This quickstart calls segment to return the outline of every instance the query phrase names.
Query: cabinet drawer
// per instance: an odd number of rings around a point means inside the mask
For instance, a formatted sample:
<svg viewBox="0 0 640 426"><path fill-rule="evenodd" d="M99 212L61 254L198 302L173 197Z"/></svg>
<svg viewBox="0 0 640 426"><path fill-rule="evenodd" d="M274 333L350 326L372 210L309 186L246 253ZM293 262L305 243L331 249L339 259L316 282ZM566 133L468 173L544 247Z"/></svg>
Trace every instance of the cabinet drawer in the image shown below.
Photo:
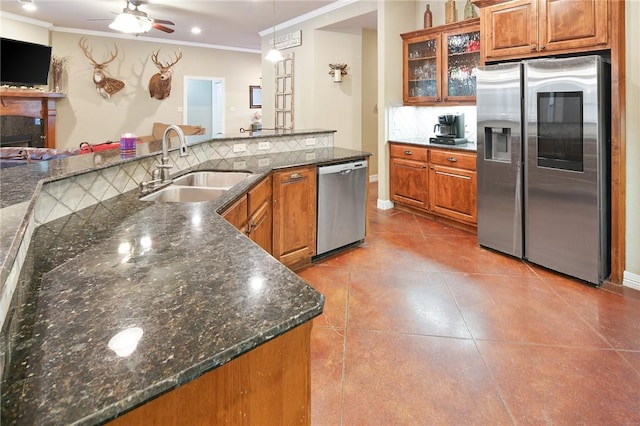
<svg viewBox="0 0 640 426"><path fill-rule="evenodd" d="M431 150L431 164L460 168L470 170L476 170L476 154L463 153L458 151L445 151Z"/></svg>
<svg viewBox="0 0 640 426"><path fill-rule="evenodd" d="M392 157L409 159L413 160L427 162L427 148L423 147L408 145L400 145L390 144L390 156Z"/></svg>
<svg viewBox="0 0 640 426"><path fill-rule="evenodd" d="M250 216L254 214L264 203L270 200L272 191L271 176L268 176L249 191L248 196L248 210Z"/></svg>

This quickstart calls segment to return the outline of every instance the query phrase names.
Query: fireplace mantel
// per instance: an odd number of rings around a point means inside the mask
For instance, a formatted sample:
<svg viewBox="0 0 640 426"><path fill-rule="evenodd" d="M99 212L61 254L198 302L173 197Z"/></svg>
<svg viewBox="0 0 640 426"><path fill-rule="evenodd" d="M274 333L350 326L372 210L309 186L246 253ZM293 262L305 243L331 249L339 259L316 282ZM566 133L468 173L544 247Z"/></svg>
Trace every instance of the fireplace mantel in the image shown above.
<svg viewBox="0 0 640 426"><path fill-rule="evenodd" d="M2 89L0 92L0 115L10 115L40 118L43 120L45 143L45 148L55 148L55 122L57 113L55 101L66 97L65 93L49 92L43 92L32 90L18 90Z"/></svg>

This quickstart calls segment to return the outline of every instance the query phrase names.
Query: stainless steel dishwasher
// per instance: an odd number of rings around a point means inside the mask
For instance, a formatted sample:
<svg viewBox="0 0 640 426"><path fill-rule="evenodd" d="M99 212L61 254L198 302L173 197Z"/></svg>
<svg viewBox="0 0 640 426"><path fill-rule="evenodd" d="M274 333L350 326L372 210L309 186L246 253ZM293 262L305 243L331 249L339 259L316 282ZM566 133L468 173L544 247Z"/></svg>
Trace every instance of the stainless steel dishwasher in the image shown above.
<svg viewBox="0 0 640 426"><path fill-rule="evenodd" d="M337 249L363 240L365 235L366 196L368 175L366 159L351 162L317 167L318 178L317 183L317 238L316 257Z"/></svg>

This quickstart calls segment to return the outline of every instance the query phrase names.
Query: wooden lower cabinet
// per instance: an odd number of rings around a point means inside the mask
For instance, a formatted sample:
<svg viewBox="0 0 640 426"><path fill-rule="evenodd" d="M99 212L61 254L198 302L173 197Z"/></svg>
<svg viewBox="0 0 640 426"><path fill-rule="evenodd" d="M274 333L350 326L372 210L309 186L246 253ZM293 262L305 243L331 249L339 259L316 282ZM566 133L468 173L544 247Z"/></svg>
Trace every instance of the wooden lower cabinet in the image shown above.
<svg viewBox="0 0 640 426"><path fill-rule="evenodd" d="M291 268L296 268L309 263L316 250L316 169L315 166L294 168L273 172L273 256L281 262Z"/></svg>
<svg viewBox="0 0 640 426"><path fill-rule="evenodd" d="M477 186L476 163L476 154L453 150L430 149L429 183L430 189L429 210L437 215L472 225L477 224Z"/></svg>
<svg viewBox="0 0 640 426"><path fill-rule="evenodd" d="M424 209L428 209L428 150L425 148L400 145L391 145L390 150L391 159L390 170L390 180L391 200L414 207Z"/></svg>
<svg viewBox="0 0 640 426"><path fill-rule="evenodd" d="M272 241L272 226L273 222L272 217L272 176L268 176L248 192L248 211L249 216L247 226L247 233L251 239L269 253L272 253L273 242Z"/></svg>
<svg viewBox="0 0 640 426"><path fill-rule="evenodd" d="M474 227L477 223L477 191L476 154L457 150L451 150L435 148L417 147L411 145L391 144L391 156L390 178L391 196L392 200L400 205L418 209L418 210ZM420 157L423 161L406 160L407 153L415 156L416 150L420 150Z"/></svg>
<svg viewBox="0 0 640 426"><path fill-rule="evenodd" d="M110 424L115 426L144 425L274 425L310 425L310 334L313 323L309 321L233 360L113 420Z"/></svg>
<svg viewBox="0 0 640 426"><path fill-rule="evenodd" d="M272 177L268 176L237 200L228 208L222 213L222 217L244 233L266 251L272 254Z"/></svg>

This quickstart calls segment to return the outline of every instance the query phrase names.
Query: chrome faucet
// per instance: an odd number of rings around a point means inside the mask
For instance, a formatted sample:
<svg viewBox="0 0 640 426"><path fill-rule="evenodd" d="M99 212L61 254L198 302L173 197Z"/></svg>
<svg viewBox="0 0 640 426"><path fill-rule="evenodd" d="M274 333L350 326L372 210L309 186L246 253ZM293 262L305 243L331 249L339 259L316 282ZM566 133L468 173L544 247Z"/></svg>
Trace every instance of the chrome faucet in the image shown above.
<svg viewBox="0 0 640 426"><path fill-rule="evenodd" d="M169 138L169 133L172 129L177 134L180 145L180 157L188 157L186 139L184 133L180 127L172 124L167 127L164 132L162 138L162 156L160 162L152 173L152 180L150 181L141 182L140 187L143 192L149 191L154 188L156 184L167 185L173 182L170 176L169 169L173 167L169 163L169 158L168 149L170 141Z"/></svg>

